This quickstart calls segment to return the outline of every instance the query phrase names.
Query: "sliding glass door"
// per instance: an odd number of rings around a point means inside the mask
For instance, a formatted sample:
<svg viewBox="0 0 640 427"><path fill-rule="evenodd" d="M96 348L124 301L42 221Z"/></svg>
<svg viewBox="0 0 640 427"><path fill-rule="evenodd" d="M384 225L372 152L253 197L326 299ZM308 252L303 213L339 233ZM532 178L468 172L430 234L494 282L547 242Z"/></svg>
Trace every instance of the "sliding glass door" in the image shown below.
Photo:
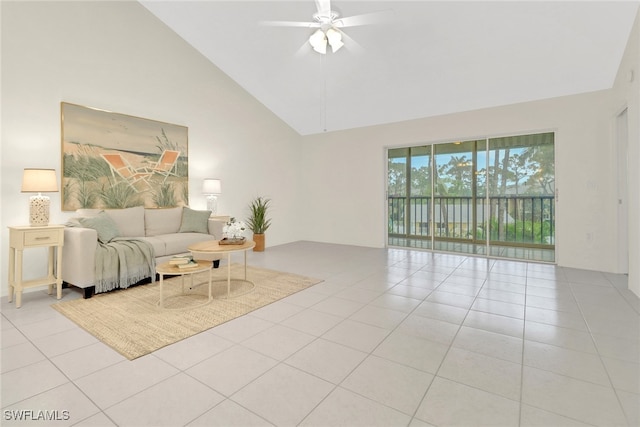
<svg viewBox="0 0 640 427"><path fill-rule="evenodd" d="M435 181L434 190L434 235L440 241L453 241L474 242L477 227L474 205L476 198L476 183L474 178L476 170L476 141L468 141L434 145L434 154Z"/></svg>
<svg viewBox="0 0 640 427"><path fill-rule="evenodd" d="M554 133L538 134L436 144L414 147L396 148L388 150L388 245L411 247L545 261L555 261L554 150Z"/></svg>
<svg viewBox="0 0 640 427"><path fill-rule="evenodd" d="M555 204L554 133L539 134L489 139L489 177L490 231L491 255L500 255L505 246L519 248L521 252L528 248L553 250L555 242Z"/></svg>
<svg viewBox="0 0 640 427"><path fill-rule="evenodd" d="M407 246L411 243L404 238L412 239L415 244L423 248L431 248L432 188L432 159L430 146L393 149L388 151L388 214L389 234L402 239L401 246Z"/></svg>

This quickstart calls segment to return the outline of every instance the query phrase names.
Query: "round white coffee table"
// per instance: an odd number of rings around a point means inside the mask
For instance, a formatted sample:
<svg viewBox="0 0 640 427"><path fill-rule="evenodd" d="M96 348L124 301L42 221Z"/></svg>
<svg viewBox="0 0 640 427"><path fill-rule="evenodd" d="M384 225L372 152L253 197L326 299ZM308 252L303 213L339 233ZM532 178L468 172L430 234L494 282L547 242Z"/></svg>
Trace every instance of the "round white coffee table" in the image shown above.
<svg viewBox="0 0 640 427"><path fill-rule="evenodd" d="M248 240L241 244L220 245L218 241L204 241L188 246L188 250L192 252L193 258L202 259L212 258L213 255L227 255L227 299L230 295L231 281L231 253L244 252L244 277L243 281L251 283L247 279L247 251L255 247L255 241Z"/></svg>
<svg viewBox="0 0 640 427"><path fill-rule="evenodd" d="M190 287L194 288L193 279L193 275L202 272L209 271L208 290L208 299L203 305L209 303L212 298L212 276L211 272L212 268L212 262L203 260L195 260L197 265L191 267L181 268L168 262L163 263L156 266L156 271L159 276L160 297L159 306L164 309L164 302L165 298L164 291L164 283L163 278L165 275L170 276L180 275L181 277L182 293L184 294L184 275L190 275L191 282Z"/></svg>

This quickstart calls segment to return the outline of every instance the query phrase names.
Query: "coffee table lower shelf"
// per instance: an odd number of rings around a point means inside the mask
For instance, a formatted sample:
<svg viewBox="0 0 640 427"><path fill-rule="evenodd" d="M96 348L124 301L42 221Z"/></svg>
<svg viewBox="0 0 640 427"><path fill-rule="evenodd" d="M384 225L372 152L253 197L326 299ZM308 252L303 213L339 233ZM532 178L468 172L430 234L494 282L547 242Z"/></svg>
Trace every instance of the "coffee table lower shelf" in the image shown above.
<svg viewBox="0 0 640 427"><path fill-rule="evenodd" d="M212 298L212 262L204 260L196 260L197 265L192 267L184 268L180 268L167 262L156 266L156 272L159 276L160 299L158 303L160 308L165 308L164 276L173 276L180 275L181 277L182 295L185 295L185 276L190 275L190 286L191 290L195 286L193 282L193 275L202 272L209 271L208 288L208 297L206 302L197 306L205 305L211 302Z"/></svg>

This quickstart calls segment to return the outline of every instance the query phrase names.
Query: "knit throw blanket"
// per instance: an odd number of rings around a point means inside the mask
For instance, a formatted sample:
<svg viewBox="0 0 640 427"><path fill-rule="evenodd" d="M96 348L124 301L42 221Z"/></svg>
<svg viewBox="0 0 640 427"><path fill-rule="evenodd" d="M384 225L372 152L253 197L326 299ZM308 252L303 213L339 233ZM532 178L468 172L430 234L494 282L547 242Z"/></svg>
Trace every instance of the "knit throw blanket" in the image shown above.
<svg viewBox="0 0 640 427"><path fill-rule="evenodd" d="M98 243L96 254L96 272L95 293L103 293L119 288L126 288L148 277L154 277L155 271L155 259L153 247L144 240L132 238L115 238L108 243Z"/></svg>

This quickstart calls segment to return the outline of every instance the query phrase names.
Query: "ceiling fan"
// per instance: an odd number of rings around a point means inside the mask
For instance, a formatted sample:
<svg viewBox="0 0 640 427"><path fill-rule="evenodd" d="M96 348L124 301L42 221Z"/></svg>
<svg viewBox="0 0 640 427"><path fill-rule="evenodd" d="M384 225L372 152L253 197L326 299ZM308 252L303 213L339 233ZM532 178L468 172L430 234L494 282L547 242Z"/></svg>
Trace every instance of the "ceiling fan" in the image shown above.
<svg viewBox="0 0 640 427"><path fill-rule="evenodd" d="M328 45L334 53L344 46L343 39L351 39L340 28L373 24L385 21L388 18L390 11L376 12L345 17L341 17L339 13L331 9L331 0L315 0L317 12L312 15L312 21L308 22L288 21L266 21L262 22L263 25L274 26L293 27L318 28L310 36L308 40L314 51L322 54L326 54Z"/></svg>

